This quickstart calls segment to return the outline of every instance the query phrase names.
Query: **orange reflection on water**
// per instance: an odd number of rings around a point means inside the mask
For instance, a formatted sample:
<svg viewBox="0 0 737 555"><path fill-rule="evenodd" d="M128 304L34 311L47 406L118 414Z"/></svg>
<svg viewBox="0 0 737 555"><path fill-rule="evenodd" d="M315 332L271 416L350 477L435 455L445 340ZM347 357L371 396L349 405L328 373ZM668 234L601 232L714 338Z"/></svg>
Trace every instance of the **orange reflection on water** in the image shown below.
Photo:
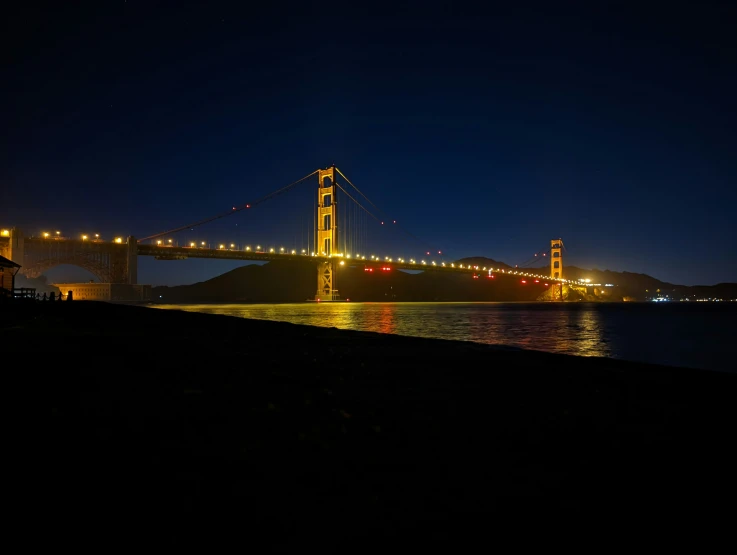
<svg viewBox="0 0 737 555"><path fill-rule="evenodd" d="M513 346L521 348L586 356L611 356L611 349L604 336L604 323L599 311L584 306L531 303L388 303L298 303L247 305L241 304L215 305L160 305L156 307L229 315L247 318L290 322L299 324L412 336L471 341L488 344Z"/></svg>
<svg viewBox="0 0 737 555"><path fill-rule="evenodd" d="M392 305L384 305L381 310L379 314L379 327L378 331L382 333L393 333L395 330L395 323L394 319L395 309Z"/></svg>
<svg viewBox="0 0 737 555"><path fill-rule="evenodd" d="M490 303L475 310L470 306L467 312L468 320L467 338L475 342L497 345L509 345L525 349L564 353L582 356L611 356L611 352L604 338L602 316L597 310L581 310L581 307L566 307L558 305L550 305L550 307L530 306L525 303L499 305L496 310Z"/></svg>
<svg viewBox="0 0 737 555"><path fill-rule="evenodd" d="M562 332L554 334L550 337L553 351L583 356L610 356L610 350L603 340L601 314L596 310L578 311L565 311L559 312L559 317L566 323L555 327Z"/></svg>

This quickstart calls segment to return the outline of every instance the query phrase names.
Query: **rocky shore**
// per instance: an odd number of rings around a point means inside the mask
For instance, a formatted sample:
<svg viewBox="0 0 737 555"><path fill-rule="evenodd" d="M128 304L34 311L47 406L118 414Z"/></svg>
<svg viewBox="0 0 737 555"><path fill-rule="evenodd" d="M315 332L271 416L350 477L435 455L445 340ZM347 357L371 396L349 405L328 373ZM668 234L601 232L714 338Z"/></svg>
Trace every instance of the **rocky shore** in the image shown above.
<svg viewBox="0 0 737 555"><path fill-rule="evenodd" d="M77 540L120 539L212 544L221 539L238 537L259 552L372 552L390 546L463 550L488 536L490 515L594 514L603 519L641 514L676 515L698 506L702 512L735 495L734 425L737 420L737 375L495 348L476 344L393 336L102 303L76 302L3 307L1 331L5 370L22 373L27 387L45 391L42 424L29 438L28 491L40 525Z"/></svg>

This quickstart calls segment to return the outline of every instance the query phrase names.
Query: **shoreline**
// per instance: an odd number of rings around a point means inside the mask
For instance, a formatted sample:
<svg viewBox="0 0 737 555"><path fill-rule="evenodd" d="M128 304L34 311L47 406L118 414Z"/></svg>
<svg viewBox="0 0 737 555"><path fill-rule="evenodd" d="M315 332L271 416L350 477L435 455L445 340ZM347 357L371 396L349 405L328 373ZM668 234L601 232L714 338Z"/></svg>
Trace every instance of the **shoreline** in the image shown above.
<svg viewBox="0 0 737 555"><path fill-rule="evenodd" d="M605 518L635 513L675 514L697 502L704 511L717 499L737 494L734 475L737 459L731 447L737 415L737 374L509 349L461 341L426 339L197 313L88 301L43 305L7 324L0 330L6 355L34 361L32 379L49 390L50 444L45 447L47 465L38 489L44 497L82 499L85 519L100 511L113 519L140 513L165 514L183 523L202 518L195 536L211 530L211 518L240 522L238 531L273 549L293 550L329 535L331 544L357 553L370 543L395 542L414 546L458 546L459 537L482 541L486 514L497 512L593 511Z"/></svg>

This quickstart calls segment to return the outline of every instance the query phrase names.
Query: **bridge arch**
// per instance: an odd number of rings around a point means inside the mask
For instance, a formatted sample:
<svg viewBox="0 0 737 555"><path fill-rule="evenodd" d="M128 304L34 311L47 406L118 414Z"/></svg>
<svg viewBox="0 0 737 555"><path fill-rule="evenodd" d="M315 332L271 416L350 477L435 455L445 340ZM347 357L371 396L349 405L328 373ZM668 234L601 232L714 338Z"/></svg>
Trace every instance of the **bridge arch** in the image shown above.
<svg viewBox="0 0 737 555"><path fill-rule="evenodd" d="M19 273L30 279L35 279L39 277L56 266L67 265L77 266L87 271L97 278L101 283L112 283L112 275L109 270L91 261L79 260L72 258L66 259L49 259L39 260L29 266L22 267Z"/></svg>
<svg viewBox="0 0 737 555"><path fill-rule="evenodd" d="M137 253L135 238L130 237L127 243L120 241L115 242L79 240L57 240L44 237L23 237L20 233L12 256L21 266L20 274L31 279L38 278L50 269L60 265L76 266L85 270L104 283L136 283L137 275L136 257Z"/></svg>

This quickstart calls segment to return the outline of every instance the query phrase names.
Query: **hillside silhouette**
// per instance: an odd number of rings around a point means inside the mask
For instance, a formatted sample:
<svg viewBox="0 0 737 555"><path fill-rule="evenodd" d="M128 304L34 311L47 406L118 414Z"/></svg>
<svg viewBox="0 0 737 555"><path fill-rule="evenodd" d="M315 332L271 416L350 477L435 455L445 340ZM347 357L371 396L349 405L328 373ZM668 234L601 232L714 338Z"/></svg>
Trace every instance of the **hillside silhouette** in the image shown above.
<svg viewBox="0 0 737 555"><path fill-rule="evenodd" d="M483 271L475 279L471 273L448 273L428 271L413 273L399 270L366 272L363 264L340 266L335 279L341 299L359 302L494 302L543 300L549 288L542 279L538 284L531 278L523 285L520 279L495 274L493 280ZM251 264L238 268L206 281L188 285L153 288L154 299L158 302L170 303L271 302L302 302L313 298L317 288L317 277L314 262L308 259L303 262L273 261L263 265ZM663 282L645 274L583 269L568 265L565 269L567 279L589 278L592 283L613 284L605 298L582 295L571 296L568 300L643 301L656 294L668 295L677 300L683 297L737 299L737 283L728 283L711 286L685 286ZM503 263L486 258L475 257L460 260L456 263L507 269L512 268ZM544 275L548 273L548 267L521 269Z"/></svg>

